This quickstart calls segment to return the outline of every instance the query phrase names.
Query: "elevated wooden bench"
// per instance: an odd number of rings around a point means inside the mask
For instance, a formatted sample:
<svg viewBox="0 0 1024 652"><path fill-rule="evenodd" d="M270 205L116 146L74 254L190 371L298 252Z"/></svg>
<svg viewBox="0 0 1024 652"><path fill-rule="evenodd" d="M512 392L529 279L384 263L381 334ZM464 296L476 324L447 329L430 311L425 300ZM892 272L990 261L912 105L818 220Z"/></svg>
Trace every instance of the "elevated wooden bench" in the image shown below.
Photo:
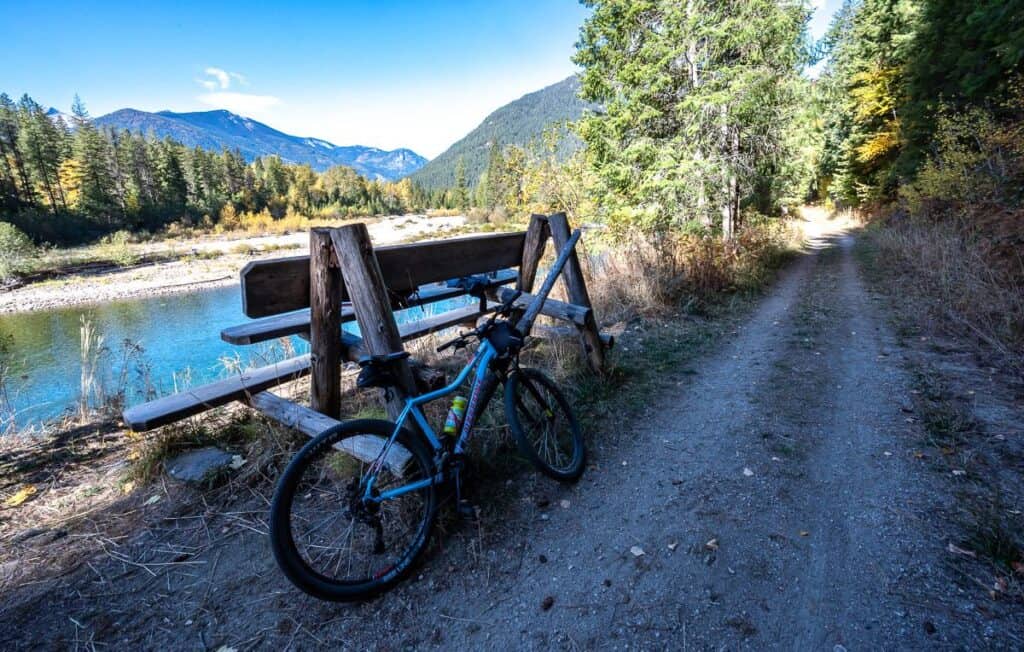
<svg viewBox="0 0 1024 652"><path fill-rule="evenodd" d="M252 262L241 271L243 312L254 321L223 329L220 337L231 344L247 345L295 334L310 339L312 352L130 408L123 413L126 425L136 431L150 430L238 400L287 426L313 436L339 422L340 362L399 349L403 343L461 324L471 323L496 309L516 291L523 292L514 305L523 310L529 305L537 269L549 236L557 244L568 239L569 227L564 215L534 216L527 231L373 248L364 225L352 225L339 230L315 229L310 234L312 255ZM600 373L604 348L612 342L599 334L575 255L565 267L564 278L570 302L547 299L540 313L569 324L568 332L579 332L589 364ZM487 274L483 289L489 299L398 325L392 312L467 295L465 288L449 286L448 280ZM311 407L305 407L266 390L311 374ZM402 367L404 393L436 384L438 372L412 361ZM380 452L380 441L362 441L345 451L369 462ZM357 320L365 339L341 330L341 324ZM409 452L398 449L389 463L401 468ZM402 403L398 396L387 407L393 418ZM351 297L346 281L354 283Z"/></svg>

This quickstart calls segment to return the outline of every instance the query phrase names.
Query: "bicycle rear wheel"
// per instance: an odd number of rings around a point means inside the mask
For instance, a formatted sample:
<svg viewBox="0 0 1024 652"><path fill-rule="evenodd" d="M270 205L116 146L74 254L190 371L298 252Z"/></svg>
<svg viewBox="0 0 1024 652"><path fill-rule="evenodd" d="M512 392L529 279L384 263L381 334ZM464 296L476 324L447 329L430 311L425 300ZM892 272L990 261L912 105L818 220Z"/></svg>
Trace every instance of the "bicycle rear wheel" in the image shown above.
<svg viewBox="0 0 1024 652"><path fill-rule="evenodd" d="M584 471L586 453L584 440L578 423L568 402L553 381L536 369L521 368L510 375L505 388L505 406L506 416L520 452L525 457L542 473L560 481L577 481Z"/></svg>
<svg viewBox="0 0 1024 652"><path fill-rule="evenodd" d="M358 420L341 424L325 431L304 446L287 467L276 489L271 508L270 535L273 552L282 571L298 588L320 599L335 601L355 601L369 598L391 588L410 571L426 547L433 527L438 494L433 484L378 503L367 503L363 498L369 465L338 449L337 445L362 434L388 439L396 426L388 421ZM433 462L421 440L404 430L397 440L412 456L401 471L386 464L376 474L373 485L375 495L433 477Z"/></svg>

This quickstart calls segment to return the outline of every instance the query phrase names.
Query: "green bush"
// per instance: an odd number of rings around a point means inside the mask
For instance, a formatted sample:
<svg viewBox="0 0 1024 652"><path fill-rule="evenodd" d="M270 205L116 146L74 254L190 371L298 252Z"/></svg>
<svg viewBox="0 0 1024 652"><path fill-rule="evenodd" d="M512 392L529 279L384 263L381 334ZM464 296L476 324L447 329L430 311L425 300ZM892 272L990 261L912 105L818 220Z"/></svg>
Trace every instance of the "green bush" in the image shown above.
<svg viewBox="0 0 1024 652"><path fill-rule="evenodd" d="M33 261L37 254L37 249L29 237L12 224L5 222L0 222L0 281L5 281L30 270Z"/></svg>
<svg viewBox="0 0 1024 652"><path fill-rule="evenodd" d="M129 232L122 230L114 233L104 238L103 242L104 246L104 255L118 265L124 267L136 264L140 256L131 248L132 237Z"/></svg>

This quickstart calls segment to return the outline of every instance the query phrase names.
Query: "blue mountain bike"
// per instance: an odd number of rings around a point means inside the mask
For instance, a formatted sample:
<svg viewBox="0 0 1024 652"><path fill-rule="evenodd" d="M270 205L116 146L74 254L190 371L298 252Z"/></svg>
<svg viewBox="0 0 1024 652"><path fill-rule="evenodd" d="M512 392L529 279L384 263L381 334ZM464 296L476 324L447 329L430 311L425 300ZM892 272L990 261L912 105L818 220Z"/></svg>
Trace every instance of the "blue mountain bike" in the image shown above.
<svg viewBox="0 0 1024 652"><path fill-rule="evenodd" d="M529 328L578 236L578 231L559 257L541 291L516 326L509 319L518 295L511 297L485 323L437 348L464 348L476 339L480 346L452 383L442 389L407 399L397 422L365 419L345 422L320 434L301 449L283 473L271 504L270 534L274 556L286 576L302 590L318 598L335 601L363 600L392 588L409 573L428 545L443 491L454 492L457 506L465 507L462 488L466 449L476 424L499 385L504 385L505 416L521 454L547 476L570 483L582 476L586 454L582 432L569 404L554 382L538 370L519 366L519 354ZM422 405L454 394L476 372L459 437L438 436L422 413ZM393 365L408 356L406 351L362 359L359 387L383 387L387 392L397 385ZM405 426L410 420L418 426L418 433Z"/></svg>

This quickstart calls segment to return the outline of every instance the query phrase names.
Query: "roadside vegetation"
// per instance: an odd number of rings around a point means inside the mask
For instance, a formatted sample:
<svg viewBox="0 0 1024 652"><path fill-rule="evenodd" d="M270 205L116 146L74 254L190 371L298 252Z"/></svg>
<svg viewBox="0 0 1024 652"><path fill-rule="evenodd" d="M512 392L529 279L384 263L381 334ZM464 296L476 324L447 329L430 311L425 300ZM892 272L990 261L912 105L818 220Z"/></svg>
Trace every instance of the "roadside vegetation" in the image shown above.
<svg viewBox="0 0 1024 652"><path fill-rule="evenodd" d="M1010 407L1019 395L1024 359L1024 92L1021 67L1024 39L1021 32L1002 28L1020 17L1020 6L992 0L972 3L911 0L865 0L844 5L825 41L830 55L821 80L825 124L819 174L827 203L856 209L868 223L858 245L866 276L888 301L915 383L911 403L925 436L916 455L948 480L950 507L935 515L937 525L945 520L957 533L948 548L952 566L965 585L990 597L993 611L1023 600L1024 536L1020 518L1020 446L1009 434L1019 429L1019 408Z"/></svg>
<svg viewBox="0 0 1024 652"><path fill-rule="evenodd" d="M915 304L932 327L963 335L1018 369L1024 360L1024 201L1024 84L1021 67L1024 39L1019 31L996 29L1020 9L995 0L975 3L867 0L844 5L824 42L829 58L820 82L824 125L818 174L823 200L834 205L857 207L870 223L868 235L883 282Z"/></svg>

